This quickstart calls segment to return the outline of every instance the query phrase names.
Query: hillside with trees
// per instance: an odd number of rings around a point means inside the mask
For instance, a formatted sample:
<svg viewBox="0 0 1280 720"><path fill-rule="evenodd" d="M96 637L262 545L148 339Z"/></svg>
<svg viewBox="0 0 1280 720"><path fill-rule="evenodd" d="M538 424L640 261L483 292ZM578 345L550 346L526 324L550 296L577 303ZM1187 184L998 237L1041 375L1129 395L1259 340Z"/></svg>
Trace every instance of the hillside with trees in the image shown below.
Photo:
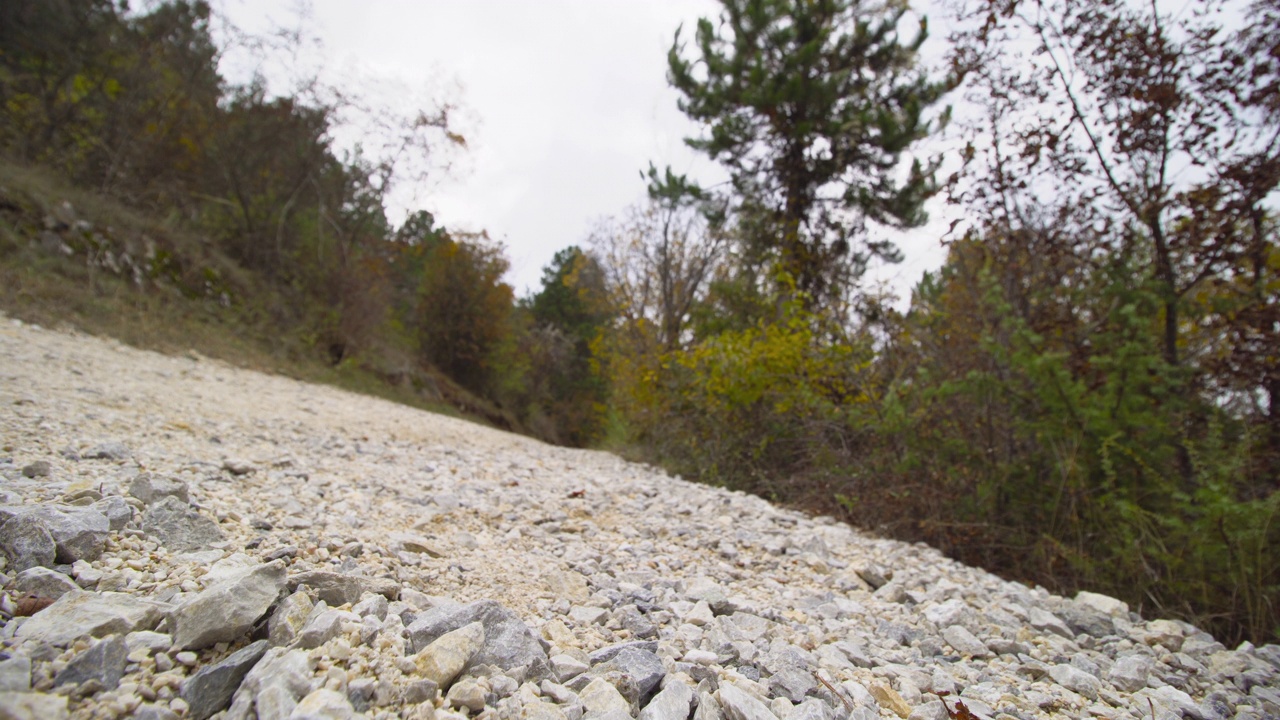
<svg viewBox="0 0 1280 720"><path fill-rule="evenodd" d="M357 375L411 402L431 402L560 444L608 448L697 479L828 514L891 537L926 541L962 561L1062 592L1086 588L1120 597L1145 613L1186 617L1226 641L1280 639L1280 192L1280 3L1192 1L1185 9L1113 0L955 0L950 38L930 38L928 22L901 3L866 4L849 0L723 0L719 15L672 34L668 78L700 132L687 143L722 167L730 181L710 188L655 163L647 171L648 201L605 219L545 268L540 290L519 298L506 280L508 257L488 236L444 228L424 210L393 227L387 197L397 182L413 182L394 159L466 147L445 105L396 121L397 154L340 153L331 138L342 108L304 96L272 97L261 84L234 86L220 76L207 4L169 1L134 13L102 0L24 0L0 5L0 300L9 314L111 329L111 317L154 318L140 323L260 340L256 353ZM901 304L861 282L870 264L900 260L893 232L925 225L927 203L944 200L965 218L945 236L946 261ZM927 72L920 57L925 42L948 44L948 72ZM964 140L954 157L930 151L941 132ZM129 339L183 347L180 332Z"/></svg>

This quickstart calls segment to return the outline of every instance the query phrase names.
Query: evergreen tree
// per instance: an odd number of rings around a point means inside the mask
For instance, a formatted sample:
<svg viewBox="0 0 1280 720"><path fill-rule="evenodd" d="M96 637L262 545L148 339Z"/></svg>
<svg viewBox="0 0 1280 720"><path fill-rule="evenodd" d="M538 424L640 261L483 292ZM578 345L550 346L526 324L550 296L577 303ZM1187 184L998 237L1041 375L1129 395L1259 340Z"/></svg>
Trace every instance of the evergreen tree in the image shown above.
<svg viewBox="0 0 1280 720"><path fill-rule="evenodd" d="M923 201L937 190L932 176L937 164L914 161L904 180L898 170L902 153L933 130L924 113L952 86L951 81L932 82L917 67L917 52L927 35L924 18L914 39L903 43L899 30L909 9L904 1L867 6L858 0L722 0L725 8L717 25L704 18L697 24L695 57L686 59L679 31L669 55L669 82L684 95L679 108L707 129L704 135L686 142L727 166L741 211L754 216L751 223L762 230L755 241L765 244L798 289L816 300L840 290L840 282L860 276L873 256L896 261L900 256L890 241L869 238L867 220L902 229L924 223Z"/></svg>

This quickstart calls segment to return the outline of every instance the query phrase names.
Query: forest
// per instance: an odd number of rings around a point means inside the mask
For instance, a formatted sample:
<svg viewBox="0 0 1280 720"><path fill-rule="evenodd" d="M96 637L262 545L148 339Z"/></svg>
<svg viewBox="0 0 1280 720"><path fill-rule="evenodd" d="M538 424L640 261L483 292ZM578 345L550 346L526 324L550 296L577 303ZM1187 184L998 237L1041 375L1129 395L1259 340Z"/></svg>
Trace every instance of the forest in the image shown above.
<svg viewBox="0 0 1280 720"><path fill-rule="evenodd" d="M426 210L389 222L388 193L415 178L402 159L466 150L446 104L387 121L394 152L342 152L332 137L344 111L342 94L273 96L262 82L234 85L221 76L211 8L204 0L170 0L135 9L107 0L14 0L0 4L0 299L12 316L68 303L50 284L134 304L179 304L233 330L252 326L316 362L353 369L499 426L565 445L605 448L695 480L743 490L896 538L927 542L961 561L1061 593L1087 589L1120 597L1144 614L1183 617L1226 641L1280 642L1280 48L1280 2L1195 0L1176 7L1122 0L952 0L950 36L938 40L904 0L721 0L719 14L672 33L667 79L701 132L686 142L723 168L730 181L708 188L655 160L645 174L649 200L620 212L554 258L534 293L516 297L504 248L486 235L445 228ZM902 257L881 229L920 228L938 198L961 210L965 221L945 236L946 263L919 279L906 305L861 281L869 264ZM119 217L146 217L146 232L58 216L59 202L24 185L34 173L121 208ZM919 59L925 40L948 42L948 71L930 74ZM942 131L966 138L958 157L930 156L927 141Z"/></svg>

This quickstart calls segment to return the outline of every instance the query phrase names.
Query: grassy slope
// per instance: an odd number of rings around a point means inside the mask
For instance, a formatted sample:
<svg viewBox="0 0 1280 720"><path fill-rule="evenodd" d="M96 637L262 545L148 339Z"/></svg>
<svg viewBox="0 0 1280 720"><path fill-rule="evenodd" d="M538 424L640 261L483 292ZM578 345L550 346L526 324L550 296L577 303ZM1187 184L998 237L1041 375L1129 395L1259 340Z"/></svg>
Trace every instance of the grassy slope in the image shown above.
<svg viewBox="0 0 1280 720"><path fill-rule="evenodd" d="M0 310L13 317L50 327L73 327L87 333L115 338L133 346L173 354L191 349L238 366L331 385L432 411L475 420L484 424L511 427L511 421L485 401L471 395L433 369L420 367L408 357L381 357L331 366L297 323L299 312L274 288L219 253L212 244L182 229L176 221L144 216L109 199L70 186L50 172L0 161ZM226 289L230 302L221 301L221 291ZM171 260L157 264L155 256ZM131 264L142 272L135 276Z"/></svg>

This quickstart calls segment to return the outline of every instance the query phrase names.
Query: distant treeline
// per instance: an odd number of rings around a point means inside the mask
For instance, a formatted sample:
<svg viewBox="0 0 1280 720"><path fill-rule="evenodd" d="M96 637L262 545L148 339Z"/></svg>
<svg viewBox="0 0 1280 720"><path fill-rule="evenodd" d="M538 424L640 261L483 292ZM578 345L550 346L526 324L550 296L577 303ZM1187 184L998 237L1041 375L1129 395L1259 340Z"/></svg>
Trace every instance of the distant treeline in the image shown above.
<svg viewBox="0 0 1280 720"><path fill-rule="evenodd" d="M722 0L723 12L672 43L668 76L702 133L688 142L724 166L731 181L713 189L651 166L648 202L600 223L591 236L555 256L536 295L514 298L502 249L484 237L450 232L421 211L394 228L384 214L391 171L374 160L338 156L328 137L336 108L223 81L205 3L176 1L131 14L95 0L21 0L0 6L0 142L9 157L56 168L80 184L179 220L290 301L269 308L275 321L336 363L435 367L488 403L514 427L562 444L608 446L693 477L833 514L894 537L925 540L964 561L1063 592L1083 587L1120 596L1146 613L1184 615L1226 640L1280 640L1280 229L1276 218L1280 164L1280 2L1242 6L1238 33L1215 25L1212 12L1164 16L1156 5L1071 0L971 0L957 13L948 74L931 78L917 63L928 25L894 3L867 10L850 0ZM962 210L942 269L921 279L906 311L859 281L869 263L899 259L884 229L921 227L925 200L940 195ZM404 145L422 152L462 142L443 110L406 124ZM920 144L943 130L964 146L954 158L923 158ZM948 99L964 96L965 120L949 123Z"/></svg>

